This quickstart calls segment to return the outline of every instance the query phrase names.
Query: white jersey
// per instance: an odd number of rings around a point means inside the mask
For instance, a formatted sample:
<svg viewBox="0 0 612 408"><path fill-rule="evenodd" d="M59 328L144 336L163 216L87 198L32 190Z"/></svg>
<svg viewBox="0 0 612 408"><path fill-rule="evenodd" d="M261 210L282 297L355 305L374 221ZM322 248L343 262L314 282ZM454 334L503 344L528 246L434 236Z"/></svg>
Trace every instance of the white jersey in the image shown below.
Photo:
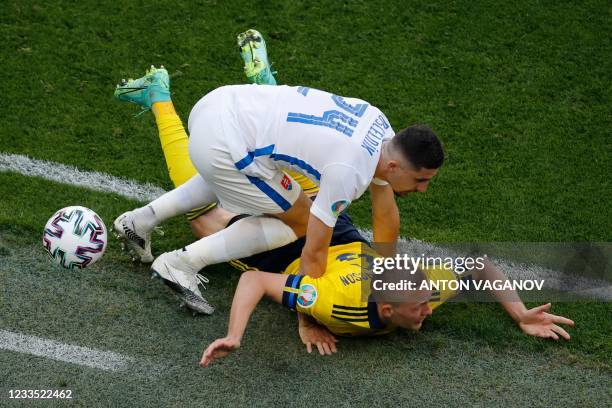
<svg viewBox="0 0 612 408"><path fill-rule="evenodd" d="M212 92L223 94L223 104L228 108L221 118L228 148L238 170L247 175L270 180L280 169L289 168L306 175L321 187L311 209L313 214L328 226L333 227L340 212L354 200L361 196L372 181L379 158L382 141L393 137L394 133L385 115L377 108L362 100L342 97L312 88L302 87L251 85L239 85L220 88ZM189 127L197 125L198 109L197 103L190 114Z"/></svg>

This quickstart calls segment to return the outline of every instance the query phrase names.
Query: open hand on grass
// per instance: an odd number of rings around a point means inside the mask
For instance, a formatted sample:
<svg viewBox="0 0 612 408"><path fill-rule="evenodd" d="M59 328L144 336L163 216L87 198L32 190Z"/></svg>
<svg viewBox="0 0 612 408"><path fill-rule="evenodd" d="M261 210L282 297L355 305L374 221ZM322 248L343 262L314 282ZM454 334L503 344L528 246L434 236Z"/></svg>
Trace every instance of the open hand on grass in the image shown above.
<svg viewBox="0 0 612 408"><path fill-rule="evenodd" d="M564 324L574 327L574 322L567 318L548 313L551 307L550 303L527 310L523 315L522 315L518 323L522 331L527 334L533 336L558 340L560 336L567 340L570 340L570 335L561 327L557 324Z"/></svg>
<svg viewBox="0 0 612 408"><path fill-rule="evenodd" d="M308 354L312 352L312 344L316 345L320 355L331 355L337 352L336 344L338 341L334 335L326 328L316 323L306 320L302 320L299 325L299 334L302 341L306 346Z"/></svg>
<svg viewBox="0 0 612 408"><path fill-rule="evenodd" d="M210 363L216 359L221 358L226 356L233 351L240 347L240 340L234 337L227 337L218 339L213 342L207 347L203 353L202 359L199 364L202 367L207 367Z"/></svg>

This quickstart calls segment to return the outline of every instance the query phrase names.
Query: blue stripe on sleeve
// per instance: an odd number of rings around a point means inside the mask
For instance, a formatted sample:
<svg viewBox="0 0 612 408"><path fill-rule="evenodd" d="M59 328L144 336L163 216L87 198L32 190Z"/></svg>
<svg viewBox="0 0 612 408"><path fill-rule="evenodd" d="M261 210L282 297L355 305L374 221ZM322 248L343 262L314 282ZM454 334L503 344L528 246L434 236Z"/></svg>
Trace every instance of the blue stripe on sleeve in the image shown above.
<svg viewBox="0 0 612 408"><path fill-rule="evenodd" d="M276 145L272 144L271 145L264 147L253 150L255 151L250 152L243 158L234 164L239 171L243 169L252 163L255 157L263 156L272 154L275 146Z"/></svg>

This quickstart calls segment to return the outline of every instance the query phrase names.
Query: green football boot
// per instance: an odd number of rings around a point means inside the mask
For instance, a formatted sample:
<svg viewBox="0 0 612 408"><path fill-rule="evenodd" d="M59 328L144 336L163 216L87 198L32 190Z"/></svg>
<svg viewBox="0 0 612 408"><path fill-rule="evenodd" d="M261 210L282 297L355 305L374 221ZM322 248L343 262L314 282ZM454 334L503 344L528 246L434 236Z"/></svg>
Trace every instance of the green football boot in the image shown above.
<svg viewBox="0 0 612 408"><path fill-rule="evenodd" d="M237 42L241 52L241 56L245 64L244 69L246 75L249 81L257 84L276 85L276 81L274 75L277 72L272 72L267 55L266 44L261 34L252 28L237 36Z"/></svg>
<svg viewBox="0 0 612 408"><path fill-rule="evenodd" d="M122 80L117 86L115 90L114 95L117 99L134 103L140 106L145 111L150 110L153 103L160 102L171 101L170 92L170 82L168 72L162 65L160 68L151 67L142 78L134 79Z"/></svg>

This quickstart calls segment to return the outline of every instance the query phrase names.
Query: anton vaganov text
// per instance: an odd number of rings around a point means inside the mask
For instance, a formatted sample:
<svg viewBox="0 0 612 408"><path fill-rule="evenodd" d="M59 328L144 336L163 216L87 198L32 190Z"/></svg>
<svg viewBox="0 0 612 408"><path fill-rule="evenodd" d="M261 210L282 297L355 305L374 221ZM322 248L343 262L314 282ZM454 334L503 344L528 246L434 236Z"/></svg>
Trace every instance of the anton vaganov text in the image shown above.
<svg viewBox="0 0 612 408"><path fill-rule="evenodd" d="M464 280L423 280L419 283L407 280L402 280L394 282L385 282L379 279L373 280L373 289L377 291L395 291L418 290L426 290L437 291L441 290L462 291L489 291L493 290L497 291L510 290L521 291L542 290L544 284L544 280L486 280L482 281Z"/></svg>

